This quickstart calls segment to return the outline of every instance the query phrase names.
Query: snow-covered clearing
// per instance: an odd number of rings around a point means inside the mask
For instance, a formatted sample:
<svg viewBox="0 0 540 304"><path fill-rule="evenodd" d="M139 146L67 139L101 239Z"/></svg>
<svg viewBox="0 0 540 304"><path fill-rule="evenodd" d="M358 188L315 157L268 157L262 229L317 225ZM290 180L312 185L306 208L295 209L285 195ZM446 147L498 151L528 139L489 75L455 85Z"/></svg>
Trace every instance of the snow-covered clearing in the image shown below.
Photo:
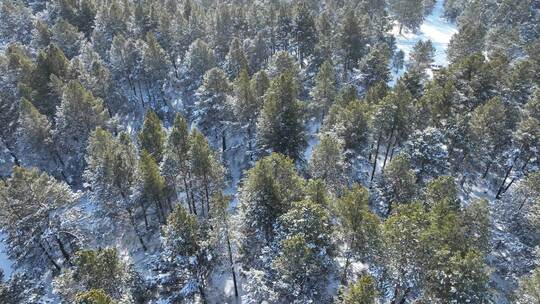
<svg viewBox="0 0 540 304"><path fill-rule="evenodd" d="M391 33L396 37L396 44L397 48L403 51L405 55L405 63L408 63L409 55L416 43L421 40L431 40L431 41L435 49L434 65L446 66L448 63L446 51L451 38L457 31L456 24L448 21L444 17L443 0L438 0L435 5L430 15L427 16L417 33L412 32L404 29L400 35L399 30L399 25L397 24L394 26ZM393 79L392 83L404 73L405 69L402 69L401 71L393 75Z"/></svg>

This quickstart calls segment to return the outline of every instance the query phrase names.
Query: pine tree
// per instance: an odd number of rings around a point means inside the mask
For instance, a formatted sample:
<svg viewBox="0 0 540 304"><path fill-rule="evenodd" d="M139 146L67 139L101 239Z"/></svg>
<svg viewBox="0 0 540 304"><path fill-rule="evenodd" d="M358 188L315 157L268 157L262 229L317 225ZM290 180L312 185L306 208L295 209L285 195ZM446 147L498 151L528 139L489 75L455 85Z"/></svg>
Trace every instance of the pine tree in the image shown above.
<svg viewBox="0 0 540 304"><path fill-rule="evenodd" d="M0 37L5 43L12 42L28 43L30 38L30 33L32 29L32 10L22 1L17 0L13 1L3 1L0 4Z"/></svg>
<svg viewBox="0 0 540 304"><path fill-rule="evenodd" d="M309 160L309 169L311 177L316 179L320 179L325 182L331 192L336 194L340 193L343 186L347 183L345 171L346 171L346 166L344 158L342 144L336 139L330 135L326 134L321 134L319 143L314 149L312 157Z"/></svg>
<svg viewBox="0 0 540 304"><path fill-rule="evenodd" d="M432 206L443 201L450 205L455 210L459 210L461 206L460 205L460 201L458 197L458 193L455 182L453 177L449 176L440 176L427 184L424 194L426 203L428 207Z"/></svg>
<svg viewBox="0 0 540 304"><path fill-rule="evenodd" d="M58 93L51 89L51 80L53 76L59 79L63 79L67 76L69 63L68 60L60 49L52 43L45 49L38 52L36 63L36 67L32 74L32 78L28 84L28 92L23 96L32 101L33 103L40 112L49 117L53 117L60 100Z"/></svg>
<svg viewBox="0 0 540 304"><path fill-rule="evenodd" d="M482 52L484 48L486 30L483 24L477 21L475 22L467 21L469 22L460 22L459 26L458 33L452 36L447 50L448 56L451 62L456 62L460 59L470 55L471 54Z"/></svg>
<svg viewBox="0 0 540 304"><path fill-rule="evenodd" d="M66 169L66 174L70 182L78 183L85 166L84 157L84 151L87 145L88 139L92 131L98 127L106 127L109 117L101 99L94 97L92 93L87 90L77 81L73 79L63 88L62 101L56 113L56 127L54 132L55 140L61 149Z"/></svg>
<svg viewBox="0 0 540 304"><path fill-rule="evenodd" d="M414 45L410 55L409 62L407 66L408 71L415 72L422 74L428 69L430 68L434 60L435 49L430 40L423 41L421 40Z"/></svg>
<svg viewBox="0 0 540 304"><path fill-rule="evenodd" d="M309 302L314 300L320 298L324 284L327 279L327 262L324 255L320 255L308 242L302 234L297 234L281 242L282 249L280 255L273 263L279 282L278 298L280 302Z"/></svg>
<svg viewBox="0 0 540 304"><path fill-rule="evenodd" d="M67 302L74 302L82 297L88 297L93 300L99 299L107 301L118 301L122 299L129 299L133 300L136 296L137 286L135 286L138 274L133 271L132 267L120 258L116 249L110 248L95 250L81 250L76 253L73 267L64 271L59 277L55 278L55 291ZM114 303L112 302L103 302L106 303Z"/></svg>
<svg viewBox="0 0 540 304"><path fill-rule="evenodd" d="M219 159L211 149L207 140L202 133L195 129L190 135L190 153L189 155L191 171L193 183L193 190L196 194L200 205L201 214L209 218L214 215L210 205L212 196L218 191L221 191L224 173L224 169L219 160ZM196 209L195 204L192 208Z"/></svg>
<svg viewBox="0 0 540 304"><path fill-rule="evenodd" d="M67 248L76 248L75 241L71 234L65 234L59 228L59 217L52 217L55 213L75 203L79 196L72 192L67 184L58 181L45 173L41 173L36 169L27 169L20 167L14 167L12 175L5 183L0 183L0 208L4 210L1 222L7 233L6 243L9 249L9 255L21 265L27 265L36 271L45 269L37 266L45 264L59 271L63 263L57 259L61 256L66 264L71 263L71 255Z"/></svg>
<svg viewBox="0 0 540 304"><path fill-rule="evenodd" d="M359 185L355 184L351 189L346 190L340 198L335 203L335 211L339 225L344 237L344 240L347 245L346 259L341 278L341 284L347 283L348 272L353 258L357 257L364 261L368 260L373 261L378 254L381 240L379 224L379 218L370 211L368 206L369 200L369 195L368 190Z"/></svg>
<svg viewBox="0 0 540 304"><path fill-rule="evenodd" d="M390 77L389 62L390 52L388 48L385 44L379 44L370 51L365 57L361 59L359 65L361 81L361 85L367 90L377 83L381 82L385 83L389 81Z"/></svg>
<svg viewBox="0 0 540 304"><path fill-rule="evenodd" d="M515 295L515 299L517 304L534 303L540 301L540 295L539 291L540 281L540 268L536 267L530 274L524 276L520 279L519 286L518 290L516 290Z"/></svg>
<svg viewBox="0 0 540 304"><path fill-rule="evenodd" d="M482 178L486 177L491 167L497 160L508 146L510 139L510 131L507 124L507 116L505 107L500 98L493 98L483 105L474 110L470 123L471 131L475 146L476 156L484 165L485 169Z"/></svg>
<svg viewBox="0 0 540 304"><path fill-rule="evenodd" d="M336 98L337 92L337 85L335 72L331 61L328 60L323 63L319 69L316 80L315 86L311 92L311 96L313 100L314 104L315 111L321 118L323 121L326 114L327 114L331 106L334 102Z"/></svg>
<svg viewBox="0 0 540 304"><path fill-rule="evenodd" d="M34 105L23 97L20 104L20 112L18 120L18 126L16 132L17 144L17 154L21 156L20 162L26 166L42 168L47 171L53 173L48 163L53 159L57 161L57 156L53 141L52 135L51 124L45 115L43 115L33 106Z"/></svg>
<svg viewBox="0 0 540 304"><path fill-rule="evenodd" d="M187 85L189 90L194 90L199 87L202 81L204 75L207 71L216 66L216 59L212 50L204 41L197 39L190 45L189 49L186 53L184 66L185 74L184 79Z"/></svg>
<svg viewBox="0 0 540 304"><path fill-rule="evenodd" d="M314 20L307 2L305 1L301 1L295 6L294 13L293 29L296 51L301 66L305 65L303 59L313 54L315 46L317 42L317 33Z"/></svg>
<svg viewBox="0 0 540 304"><path fill-rule="evenodd" d="M357 65L359 61L365 53L365 49L366 39L365 34L362 30L357 15L356 17L353 9L347 9L338 32L338 42L343 62L342 61L344 72L344 79L346 79L347 72L358 66Z"/></svg>
<svg viewBox="0 0 540 304"><path fill-rule="evenodd" d="M400 154L391 161L383 174L382 181L383 192L388 204L387 215L391 215L395 204L400 204L412 202L416 191L416 177L414 171L410 167L410 161L409 157L403 154Z"/></svg>
<svg viewBox="0 0 540 304"><path fill-rule="evenodd" d="M59 18L51 29L51 42L60 48L68 59L72 58L78 54L84 37L83 33L79 32L77 28L64 19Z"/></svg>
<svg viewBox="0 0 540 304"><path fill-rule="evenodd" d="M264 95L265 87L268 81L264 74L256 74L251 83L249 77L247 70L242 70L233 85L234 96L233 103L233 112L240 122L247 130L248 150L251 152L253 148L253 142L257 118L258 117L262 107L262 98L255 95L255 93Z"/></svg>
<svg viewBox="0 0 540 304"><path fill-rule="evenodd" d="M224 71L218 68L213 68L205 73L202 85L197 91L198 99L196 103L196 122L197 126L211 141L214 147L221 145L222 152L225 152L227 148L226 142L228 126L232 120L231 98L232 88Z"/></svg>
<svg viewBox="0 0 540 304"><path fill-rule="evenodd" d="M194 203L192 199L190 184L188 183L190 175L189 160L190 143L189 136L190 131L186 120L182 115L178 114L176 115L171 131L167 139L167 143L165 148L164 159L161 169L168 185L173 191L175 195L178 195L179 190L182 189L186 197L186 202L189 208L190 212L195 212L193 208Z"/></svg>
<svg viewBox="0 0 540 304"><path fill-rule="evenodd" d="M229 48L229 52L226 59L227 61L227 72L230 79L234 79L238 77L240 73L244 70L248 70L249 68L247 59L240 41L238 38L234 38L231 43Z"/></svg>
<svg viewBox="0 0 540 304"><path fill-rule="evenodd" d="M154 159L158 163L162 162L163 157L163 153L165 144L166 134L161 121L155 112L151 110L148 110L145 116L142 128L138 136L140 150L148 152Z"/></svg>
<svg viewBox="0 0 540 304"><path fill-rule="evenodd" d="M91 289L91 290L84 292L78 294L75 300L75 303L80 304L113 304L115 303L113 299L104 291L101 289Z"/></svg>
<svg viewBox="0 0 540 304"><path fill-rule="evenodd" d="M328 271L330 271L332 251L331 244L331 226L328 216L322 206L309 201L294 202L289 211L281 216L278 221L281 228L280 235L282 248L278 257L274 260L273 264L277 277L277 297L284 302L306 301L320 297L328 279Z"/></svg>
<svg viewBox="0 0 540 304"><path fill-rule="evenodd" d="M397 208L396 212L385 221L383 226L384 250L387 260L385 264L390 273L392 279L393 289L393 301L398 302L406 300L407 297L411 290L410 286L416 286L418 285L425 261L423 255L422 232L429 223L426 218L425 212L417 202L409 205L404 205Z"/></svg>
<svg viewBox="0 0 540 304"><path fill-rule="evenodd" d="M163 236L162 240L164 249L163 253L163 257L171 273L168 277L164 287L173 295L173 299L179 300L192 297L194 292L198 292L203 301L206 301L205 288L208 282L213 266L214 261L213 254L214 247L212 240L208 239L208 235L207 228L199 224L195 216L190 214L179 204L169 216L166 224L163 229ZM178 285L183 286L182 291L178 292Z"/></svg>
<svg viewBox="0 0 540 304"><path fill-rule="evenodd" d="M146 37L146 46L142 54L144 76L149 97L154 105L158 104L158 99L163 98L163 87L168 79L169 73L172 68L172 65L167 54L157 41L155 35L148 33Z"/></svg>
<svg viewBox="0 0 540 304"><path fill-rule="evenodd" d="M439 130L432 127L429 127L424 130L414 132L411 137L407 148L411 161L412 166L417 169L417 177L423 182L430 178L434 178L445 173L448 166L448 153L446 149L446 140L443 135Z"/></svg>
<svg viewBox="0 0 540 304"><path fill-rule="evenodd" d="M405 27L415 31L419 28L424 19L424 0L389 0L389 8L392 13L400 25L399 28L399 34L401 34L403 27Z"/></svg>
<svg viewBox="0 0 540 304"><path fill-rule="evenodd" d="M377 303L377 299L378 293L376 283L373 277L368 275L364 275L359 278L355 283L350 286L343 300L342 304L373 304Z"/></svg>
<svg viewBox="0 0 540 304"><path fill-rule="evenodd" d="M297 173L292 160L280 154L274 153L256 162L254 167L249 170L244 178L243 185L239 192L242 223L240 229L242 236L240 252L248 265L253 265L257 263L256 259L261 251L261 248L270 242L274 237L274 224L277 218L288 211L291 203L302 199L303 185L303 180Z"/></svg>
<svg viewBox="0 0 540 304"><path fill-rule="evenodd" d="M137 195L135 194L138 182L137 159L135 148L128 134L122 133L116 138L109 132L98 127L90 137L86 157L87 166L84 173L84 177L86 184L90 185L92 192L101 203L101 207L106 214L113 218L123 220L127 217L144 250L147 250L141 233L138 228L136 214L136 205Z"/></svg>
<svg viewBox="0 0 540 304"><path fill-rule="evenodd" d="M146 227L149 228L149 223L147 213L148 205L154 204L155 210L159 223L165 223L167 213L166 209L167 197L165 181L159 170L158 164L152 155L145 150L142 150L139 162L139 168L142 181L142 194L141 209L142 207Z"/></svg>
<svg viewBox="0 0 540 304"><path fill-rule="evenodd" d="M259 136L260 144L263 149L284 154L296 160L302 159L302 151L306 144L304 133L302 107L300 103L297 99L297 85L290 74L281 74L274 79L264 98L264 104L257 125Z"/></svg>

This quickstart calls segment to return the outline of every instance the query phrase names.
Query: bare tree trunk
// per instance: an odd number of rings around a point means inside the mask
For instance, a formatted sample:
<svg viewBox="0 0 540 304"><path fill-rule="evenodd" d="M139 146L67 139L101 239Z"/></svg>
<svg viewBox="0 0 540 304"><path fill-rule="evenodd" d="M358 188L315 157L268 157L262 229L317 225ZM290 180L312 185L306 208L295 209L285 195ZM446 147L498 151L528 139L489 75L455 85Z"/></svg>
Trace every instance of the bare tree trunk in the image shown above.
<svg viewBox="0 0 540 304"><path fill-rule="evenodd" d="M139 231L138 230L134 216L132 211L131 208L127 208L131 224L133 227L136 235L142 247L145 252L147 251L147 248Z"/></svg>
<svg viewBox="0 0 540 304"><path fill-rule="evenodd" d="M232 249L231 248L229 231L228 224L226 227L226 239L227 243L229 260L231 268L235 293L235 297L238 297L238 291L236 274L234 264L232 253Z"/></svg>
<svg viewBox="0 0 540 304"><path fill-rule="evenodd" d="M70 261L70 256L66 249L64 245L58 237L59 236L55 236L56 241L64 258L69 265L72 266L71 259Z"/></svg>
<svg viewBox="0 0 540 304"><path fill-rule="evenodd" d="M55 261L47 250L41 242L40 240L38 243L41 248L48 259L59 272L61 269L61 268L56 261Z"/></svg>
<svg viewBox="0 0 540 304"><path fill-rule="evenodd" d="M491 159L487 166L485 171L482 176L482 179L485 179L490 169L493 162Z"/></svg>
<svg viewBox="0 0 540 304"><path fill-rule="evenodd" d="M388 144L386 148L385 155L382 168L381 170L385 170L384 169L386 165L387 160L390 149L393 144L393 142L392 140L394 135L395 129L395 124L394 124L391 131L390 136L388 140Z"/></svg>
<svg viewBox="0 0 540 304"><path fill-rule="evenodd" d="M370 184L372 182L375 174L377 162L379 152L381 137L382 139L382 131L379 131L379 134L377 142L375 154L374 158L372 171L370 180Z"/></svg>

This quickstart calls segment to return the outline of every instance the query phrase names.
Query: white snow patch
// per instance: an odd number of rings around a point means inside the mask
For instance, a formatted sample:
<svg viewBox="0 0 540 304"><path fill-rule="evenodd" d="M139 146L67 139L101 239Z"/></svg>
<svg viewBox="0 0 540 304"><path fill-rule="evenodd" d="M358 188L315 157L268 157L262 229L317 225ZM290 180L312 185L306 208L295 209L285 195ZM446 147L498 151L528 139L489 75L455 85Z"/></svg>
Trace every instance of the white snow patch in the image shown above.
<svg viewBox="0 0 540 304"><path fill-rule="evenodd" d="M435 5L430 15L427 16L417 33L412 32L404 29L400 35L399 30L399 24L395 24L391 32L396 38L396 44L397 48L403 51L405 55L405 65L408 62L410 53L417 41L430 39L436 51L435 52L434 65L446 66L448 63L446 51L451 38L457 31L456 24L445 19L444 18L443 0L438 0ZM404 69L396 74L394 73L391 85L393 85L400 76L404 73Z"/></svg>

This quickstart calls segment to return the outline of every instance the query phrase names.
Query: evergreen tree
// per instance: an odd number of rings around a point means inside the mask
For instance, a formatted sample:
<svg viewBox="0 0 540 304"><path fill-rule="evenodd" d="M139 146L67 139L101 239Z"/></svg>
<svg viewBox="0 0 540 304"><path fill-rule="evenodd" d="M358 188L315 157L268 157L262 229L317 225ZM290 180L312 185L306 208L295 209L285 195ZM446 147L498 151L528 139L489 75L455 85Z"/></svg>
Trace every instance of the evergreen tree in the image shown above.
<svg viewBox="0 0 540 304"><path fill-rule="evenodd" d="M146 227L149 228L149 223L147 214L147 210L152 203L155 207L155 210L159 223L164 223L166 219L166 207L165 205L167 197L165 181L159 170L158 165L152 155L145 150L142 150L139 162L139 168L142 181L142 197L141 206L143 213Z"/></svg>
<svg viewBox="0 0 540 304"><path fill-rule="evenodd" d="M424 41L420 40L414 46L411 52L409 60L407 67L408 71L423 74L426 70L430 68L434 60L435 50L433 46L431 41L429 40Z"/></svg>
<svg viewBox="0 0 540 304"><path fill-rule="evenodd" d="M294 12L295 15L293 29L296 51L301 66L305 65L304 64L304 58L308 57L308 56L313 54L315 46L317 42L317 33L314 20L311 14L310 9L306 1L301 1L296 4Z"/></svg>
<svg viewBox="0 0 540 304"><path fill-rule="evenodd" d="M51 29L51 42L53 43L61 49L67 58L71 59L78 54L84 37L84 34L78 31L77 27L74 26L64 19L59 18Z"/></svg>
<svg viewBox="0 0 540 304"><path fill-rule="evenodd" d="M515 303L520 304L532 303L540 301L540 294L539 290L540 286L540 268L536 267L530 274L525 276L520 279L519 289L515 292Z"/></svg>
<svg viewBox="0 0 540 304"><path fill-rule="evenodd" d="M324 255L320 255L308 242L302 234L297 234L281 242L282 249L280 254L273 264L279 279L279 288L278 295L279 301L288 302L296 302L300 303L313 301L315 299L320 299L324 284L325 278L328 274L328 265Z"/></svg>
<svg viewBox="0 0 540 304"><path fill-rule="evenodd" d="M113 299L104 291L101 289L93 289L88 291L84 292L78 294L75 300L75 303L80 304L113 304L115 303Z"/></svg>
<svg viewBox="0 0 540 304"><path fill-rule="evenodd" d="M148 152L154 159L158 163L162 161L163 155L164 150L166 133L162 125L161 121L155 112L151 110L148 110L145 116L142 128L138 136L139 144L141 152L144 151Z"/></svg>
<svg viewBox="0 0 540 304"><path fill-rule="evenodd" d="M186 197L186 202L189 208L190 212L194 212L190 184L188 181L190 180L189 153L191 142L190 144L189 135L190 131L186 119L181 115L177 113L171 131L167 139L165 150L163 163L161 169L168 185L177 197L180 189L182 189Z"/></svg>
<svg viewBox="0 0 540 304"><path fill-rule="evenodd" d="M76 244L71 234L64 234L59 227L59 218L52 216L57 212L75 203L79 196L72 192L67 184L58 181L45 173L41 173L36 169L27 169L20 167L14 167L12 175L5 183L0 183L0 207L3 211L1 222L7 233L6 243L8 247L10 256L16 261L25 267L30 267L36 271L46 271L38 265L50 265L55 270L60 270L62 266L59 257L61 256L66 264L70 264L71 256L68 248L76 248Z"/></svg>
<svg viewBox="0 0 540 304"><path fill-rule="evenodd" d="M446 141L442 133L435 128L429 127L422 131L417 131L413 133L407 148L411 159L411 163L417 170L417 174L416 174L420 181L424 181L428 179L433 178L445 173L447 167L448 155L446 148Z"/></svg>
<svg viewBox="0 0 540 304"><path fill-rule="evenodd" d="M323 180L332 193L340 193L342 188L346 183L347 181L345 176L346 166L343 155L343 149L341 143L333 137L327 134L321 134L319 143L314 149L313 154L309 160L310 177Z"/></svg>
<svg viewBox="0 0 540 304"><path fill-rule="evenodd" d="M383 194L388 203L387 215L391 215L395 204L411 203L415 195L416 189L415 182L416 184L416 177L414 171L410 167L410 161L409 157L403 154L400 154L391 161L383 174L381 185L383 190Z"/></svg>
<svg viewBox="0 0 540 304"><path fill-rule="evenodd" d="M280 230L279 236L282 240L282 249L281 253L274 262L274 266L277 273L278 298L289 301L303 301L315 297L320 297L328 279L328 273L323 270L330 271L332 251L331 236L332 227L328 216L322 206L309 201L294 202L290 210L278 219ZM307 253L303 247L303 241L310 246ZM309 264L308 268L303 273L302 268ZM295 261L288 260L288 258L299 258Z"/></svg>
<svg viewBox="0 0 540 304"><path fill-rule="evenodd" d="M358 63L365 53L366 36L360 25L360 22L352 9L347 9L338 32L338 40L339 48L341 53L345 79L348 72L357 66Z"/></svg>
<svg viewBox="0 0 540 304"><path fill-rule="evenodd" d="M114 303L113 300L135 300L138 286L136 286L137 273L133 271L131 266L125 262L119 257L116 249L110 248L95 250L83 250L76 253L73 267L64 271L60 276L55 279L55 289L60 294L64 301L78 303L93 303L80 300L86 298L95 301L106 301L96 303Z"/></svg>
<svg viewBox="0 0 540 304"><path fill-rule="evenodd" d="M367 90L377 83L381 82L385 83L389 81L390 77L389 62L390 53L388 47L384 44L379 44L364 57L360 61L359 65L361 81L361 85Z"/></svg>
<svg viewBox="0 0 540 304"><path fill-rule="evenodd" d="M18 126L16 131L17 145L17 154L21 156L20 162L26 166L42 168L47 171L52 173L54 169L49 166L49 162L56 157L55 147L53 142L51 124L45 115L43 115L35 108L31 102L23 98L20 104L20 111L18 121Z"/></svg>
<svg viewBox="0 0 540 304"><path fill-rule="evenodd" d="M66 167L66 173L69 182L78 183L85 166L84 157L84 151L87 145L88 139L92 131L97 127L106 127L109 117L101 99L94 97L92 93L87 90L78 81L72 80L63 88L62 101L56 113L56 127L54 133L55 139L63 154L62 156Z"/></svg>
<svg viewBox="0 0 540 304"><path fill-rule="evenodd" d="M298 91L297 86L291 75L285 74L281 74L273 80L264 98L264 103L257 125L259 136L260 144L263 149L285 154L293 159L298 160L302 158L302 151L306 144L304 133L302 107L297 98Z"/></svg>
<svg viewBox="0 0 540 304"><path fill-rule="evenodd" d="M505 107L500 98L493 98L483 105L474 110L470 123L471 131L475 146L476 156L485 166L483 177L486 177L491 167L497 160L508 146L510 139L510 131L507 124L507 116Z"/></svg>
<svg viewBox="0 0 540 304"><path fill-rule="evenodd" d="M405 27L415 31L419 28L424 19L424 0L390 0L388 4L390 10L399 24L399 34L401 35L403 27Z"/></svg>
<svg viewBox="0 0 540 304"><path fill-rule="evenodd" d="M247 59L242 46L241 42L238 38L234 38L231 43L229 48L229 52L226 59L227 61L227 72L230 79L234 79L238 77L240 73L244 70L248 70L249 68Z"/></svg>
<svg viewBox="0 0 540 304"><path fill-rule="evenodd" d="M378 294L375 280L370 275L366 275L361 277L353 284L349 288L343 300L343 304L376 304Z"/></svg>
<svg viewBox="0 0 540 304"><path fill-rule="evenodd" d="M196 107L196 123L198 128L209 138L215 148L221 144L222 153L227 149L226 141L227 135L226 133L229 125L232 120L231 98L232 88L225 73L220 68L213 68L205 73L202 85L197 92L198 100L195 105Z"/></svg>
<svg viewBox="0 0 540 304"><path fill-rule="evenodd" d="M341 278L341 284L346 283L350 265L355 257L359 258L364 261L374 261L379 252L381 239L379 225L379 218L370 211L368 206L369 200L369 195L368 190L359 185L355 184L338 199L335 204L335 209L340 228L343 234L345 243L347 244L348 250L346 253L346 259Z"/></svg>
<svg viewBox="0 0 540 304"><path fill-rule="evenodd" d="M163 88L169 76L169 72L172 67L172 65L167 54L157 41L155 35L148 33L146 37L146 46L142 53L142 62L145 80L148 91L149 99L150 97L153 104L157 104L157 99L162 98Z"/></svg>
<svg viewBox="0 0 540 304"><path fill-rule="evenodd" d="M213 216L213 211L210 206L211 200L215 193L221 191L223 185L224 173L225 175L224 169L215 153L211 149L207 140L202 133L195 129L190 135L190 153L189 155L191 171L193 183L193 190L200 205L201 214L204 216L209 217ZM197 208L193 205L194 210Z"/></svg>
<svg viewBox="0 0 540 304"><path fill-rule="evenodd" d="M486 30L484 26L481 22L469 22L460 22L459 26L458 33L452 36L447 50L448 56L451 62L457 62L461 58L468 56L471 54L482 52L484 48Z"/></svg>
<svg viewBox="0 0 540 304"><path fill-rule="evenodd" d="M280 154L274 153L256 162L254 167L249 170L244 178L243 185L239 192L242 223L240 229L242 236L240 251L243 257L248 265L254 265L262 248L274 238L274 224L277 218L288 211L292 202L297 201L302 199L303 185L304 181L297 173L292 160Z"/></svg>
<svg viewBox="0 0 540 304"><path fill-rule="evenodd" d="M205 73L216 65L216 59L212 50L204 41L197 39L190 46L185 56L184 66L185 76L184 75L186 84L190 90L194 90L199 87L202 81L203 77Z"/></svg>
<svg viewBox="0 0 540 304"><path fill-rule="evenodd" d="M198 292L203 301L206 301L205 289L209 281L214 262L214 245L211 239L209 239L207 228L202 225L198 224L196 217L190 214L179 204L169 216L166 224L163 229L163 237L162 239L164 250L162 254L170 274L165 278L164 287L166 292L171 295L171 300L178 301L188 299L194 296L193 294ZM179 285L184 287L178 292Z"/></svg>
<svg viewBox="0 0 540 304"><path fill-rule="evenodd" d="M313 100L314 104L315 111L321 118L322 121L328 112L331 106L334 102L336 98L337 92L337 85L335 72L331 61L327 60L320 67L316 78L316 82L315 86L311 92L311 96Z"/></svg>
<svg viewBox="0 0 540 304"><path fill-rule="evenodd" d="M60 49L52 43L45 49L39 51L36 61L36 67L32 74L31 80L23 90L23 96L32 101L33 103L40 112L52 118L59 104L60 96L52 88L51 79L63 79L67 76L68 70L68 60Z"/></svg>

